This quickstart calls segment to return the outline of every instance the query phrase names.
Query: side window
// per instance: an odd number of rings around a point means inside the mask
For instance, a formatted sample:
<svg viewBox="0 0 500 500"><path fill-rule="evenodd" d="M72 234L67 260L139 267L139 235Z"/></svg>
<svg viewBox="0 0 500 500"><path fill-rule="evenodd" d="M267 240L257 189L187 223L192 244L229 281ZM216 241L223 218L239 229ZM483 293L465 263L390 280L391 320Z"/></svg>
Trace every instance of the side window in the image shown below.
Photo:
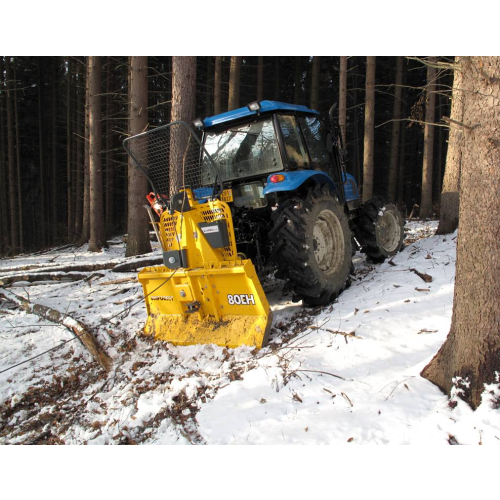
<svg viewBox="0 0 500 500"><path fill-rule="evenodd" d="M315 117L302 117L298 119L305 138L313 166L314 167L319 167L326 170L330 165L330 158L326 148L325 141L322 132L322 126L320 120Z"/></svg>
<svg viewBox="0 0 500 500"><path fill-rule="evenodd" d="M309 167L309 163L308 156L299 131L295 117L292 116L278 115L278 120L280 124L286 151L286 154L291 167L300 168L305 168Z"/></svg>

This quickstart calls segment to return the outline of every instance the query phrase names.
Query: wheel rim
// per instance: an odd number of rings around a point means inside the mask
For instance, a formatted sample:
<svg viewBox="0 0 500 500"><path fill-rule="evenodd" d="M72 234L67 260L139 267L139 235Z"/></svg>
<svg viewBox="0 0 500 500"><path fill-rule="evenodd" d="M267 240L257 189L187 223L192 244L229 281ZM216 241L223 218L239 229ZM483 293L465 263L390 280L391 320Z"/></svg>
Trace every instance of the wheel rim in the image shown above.
<svg viewBox="0 0 500 500"><path fill-rule="evenodd" d="M378 239L381 247L388 253L395 252L399 245L401 237L401 228L395 215L392 211L386 210L379 218L377 224Z"/></svg>
<svg viewBox="0 0 500 500"><path fill-rule="evenodd" d="M330 210L323 210L318 216L314 224L313 233L314 255L320 269L327 274L332 274L338 270L342 263L344 251L344 238L342 228L338 219Z"/></svg>

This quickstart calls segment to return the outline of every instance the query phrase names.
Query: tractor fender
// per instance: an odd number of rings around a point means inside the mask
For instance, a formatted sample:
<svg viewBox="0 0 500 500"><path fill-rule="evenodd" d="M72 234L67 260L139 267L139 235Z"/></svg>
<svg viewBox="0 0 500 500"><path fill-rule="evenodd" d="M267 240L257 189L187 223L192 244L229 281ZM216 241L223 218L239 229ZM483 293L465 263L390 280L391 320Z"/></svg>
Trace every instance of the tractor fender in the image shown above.
<svg viewBox="0 0 500 500"><path fill-rule="evenodd" d="M264 188L263 193L265 195L276 192L294 191L307 181L313 179L319 185L327 184L334 191L336 187L330 176L323 172L314 170L299 170L301 171L285 172L279 172L269 175L267 181L267 186ZM270 178L274 175L284 175L284 180L277 182L272 182Z"/></svg>

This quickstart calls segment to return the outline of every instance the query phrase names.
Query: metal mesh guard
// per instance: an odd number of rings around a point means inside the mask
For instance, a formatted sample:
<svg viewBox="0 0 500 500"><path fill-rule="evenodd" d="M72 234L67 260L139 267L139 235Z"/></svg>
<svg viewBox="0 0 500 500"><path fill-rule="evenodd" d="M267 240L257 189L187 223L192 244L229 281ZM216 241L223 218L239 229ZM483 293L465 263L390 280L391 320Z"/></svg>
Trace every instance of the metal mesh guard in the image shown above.
<svg viewBox="0 0 500 500"><path fill-rule="evenodd" d="M186 122L179 121L127 138L124 142L124 146L134 162L147 176L157 196L162 195L167 195L169 199L183 187L189 187L193 190L202 187L202 168L212 170L204 174L203 179L212 179L215 184L219 178L217 168L210 156L203 147L195 132ZM204 195L199 197L211 197L213 189L203 191ZM203 157L203 166L200 164ZM219 194L220 188L215 193Z"/></svg>

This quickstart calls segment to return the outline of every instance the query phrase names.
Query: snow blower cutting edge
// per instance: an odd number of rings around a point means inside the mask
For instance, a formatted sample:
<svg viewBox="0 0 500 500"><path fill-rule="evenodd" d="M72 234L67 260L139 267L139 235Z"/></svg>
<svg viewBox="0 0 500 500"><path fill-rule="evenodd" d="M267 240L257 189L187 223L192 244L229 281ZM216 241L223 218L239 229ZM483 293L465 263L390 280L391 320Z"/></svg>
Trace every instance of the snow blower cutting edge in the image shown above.
<svg viewBox="0 0 500 500"><path fill-rule="evenodd" d="M152 223L163 250L164 266L144 268L137 276L143 287L148 315L144 332L157 338L178 345L205 344L210 343L233 348L244 344L260 348L266 344L272 320L272 313L252 262L237 253L231 210L223 198L231 195L223 191L222 182L216 165L201 144L194 130L186 122L175 122L124 140L124 146L134 162L147 176L154 190L154 200L147 198L160 217L158 222L154 219L151 208L147 206Z"/></svg>

